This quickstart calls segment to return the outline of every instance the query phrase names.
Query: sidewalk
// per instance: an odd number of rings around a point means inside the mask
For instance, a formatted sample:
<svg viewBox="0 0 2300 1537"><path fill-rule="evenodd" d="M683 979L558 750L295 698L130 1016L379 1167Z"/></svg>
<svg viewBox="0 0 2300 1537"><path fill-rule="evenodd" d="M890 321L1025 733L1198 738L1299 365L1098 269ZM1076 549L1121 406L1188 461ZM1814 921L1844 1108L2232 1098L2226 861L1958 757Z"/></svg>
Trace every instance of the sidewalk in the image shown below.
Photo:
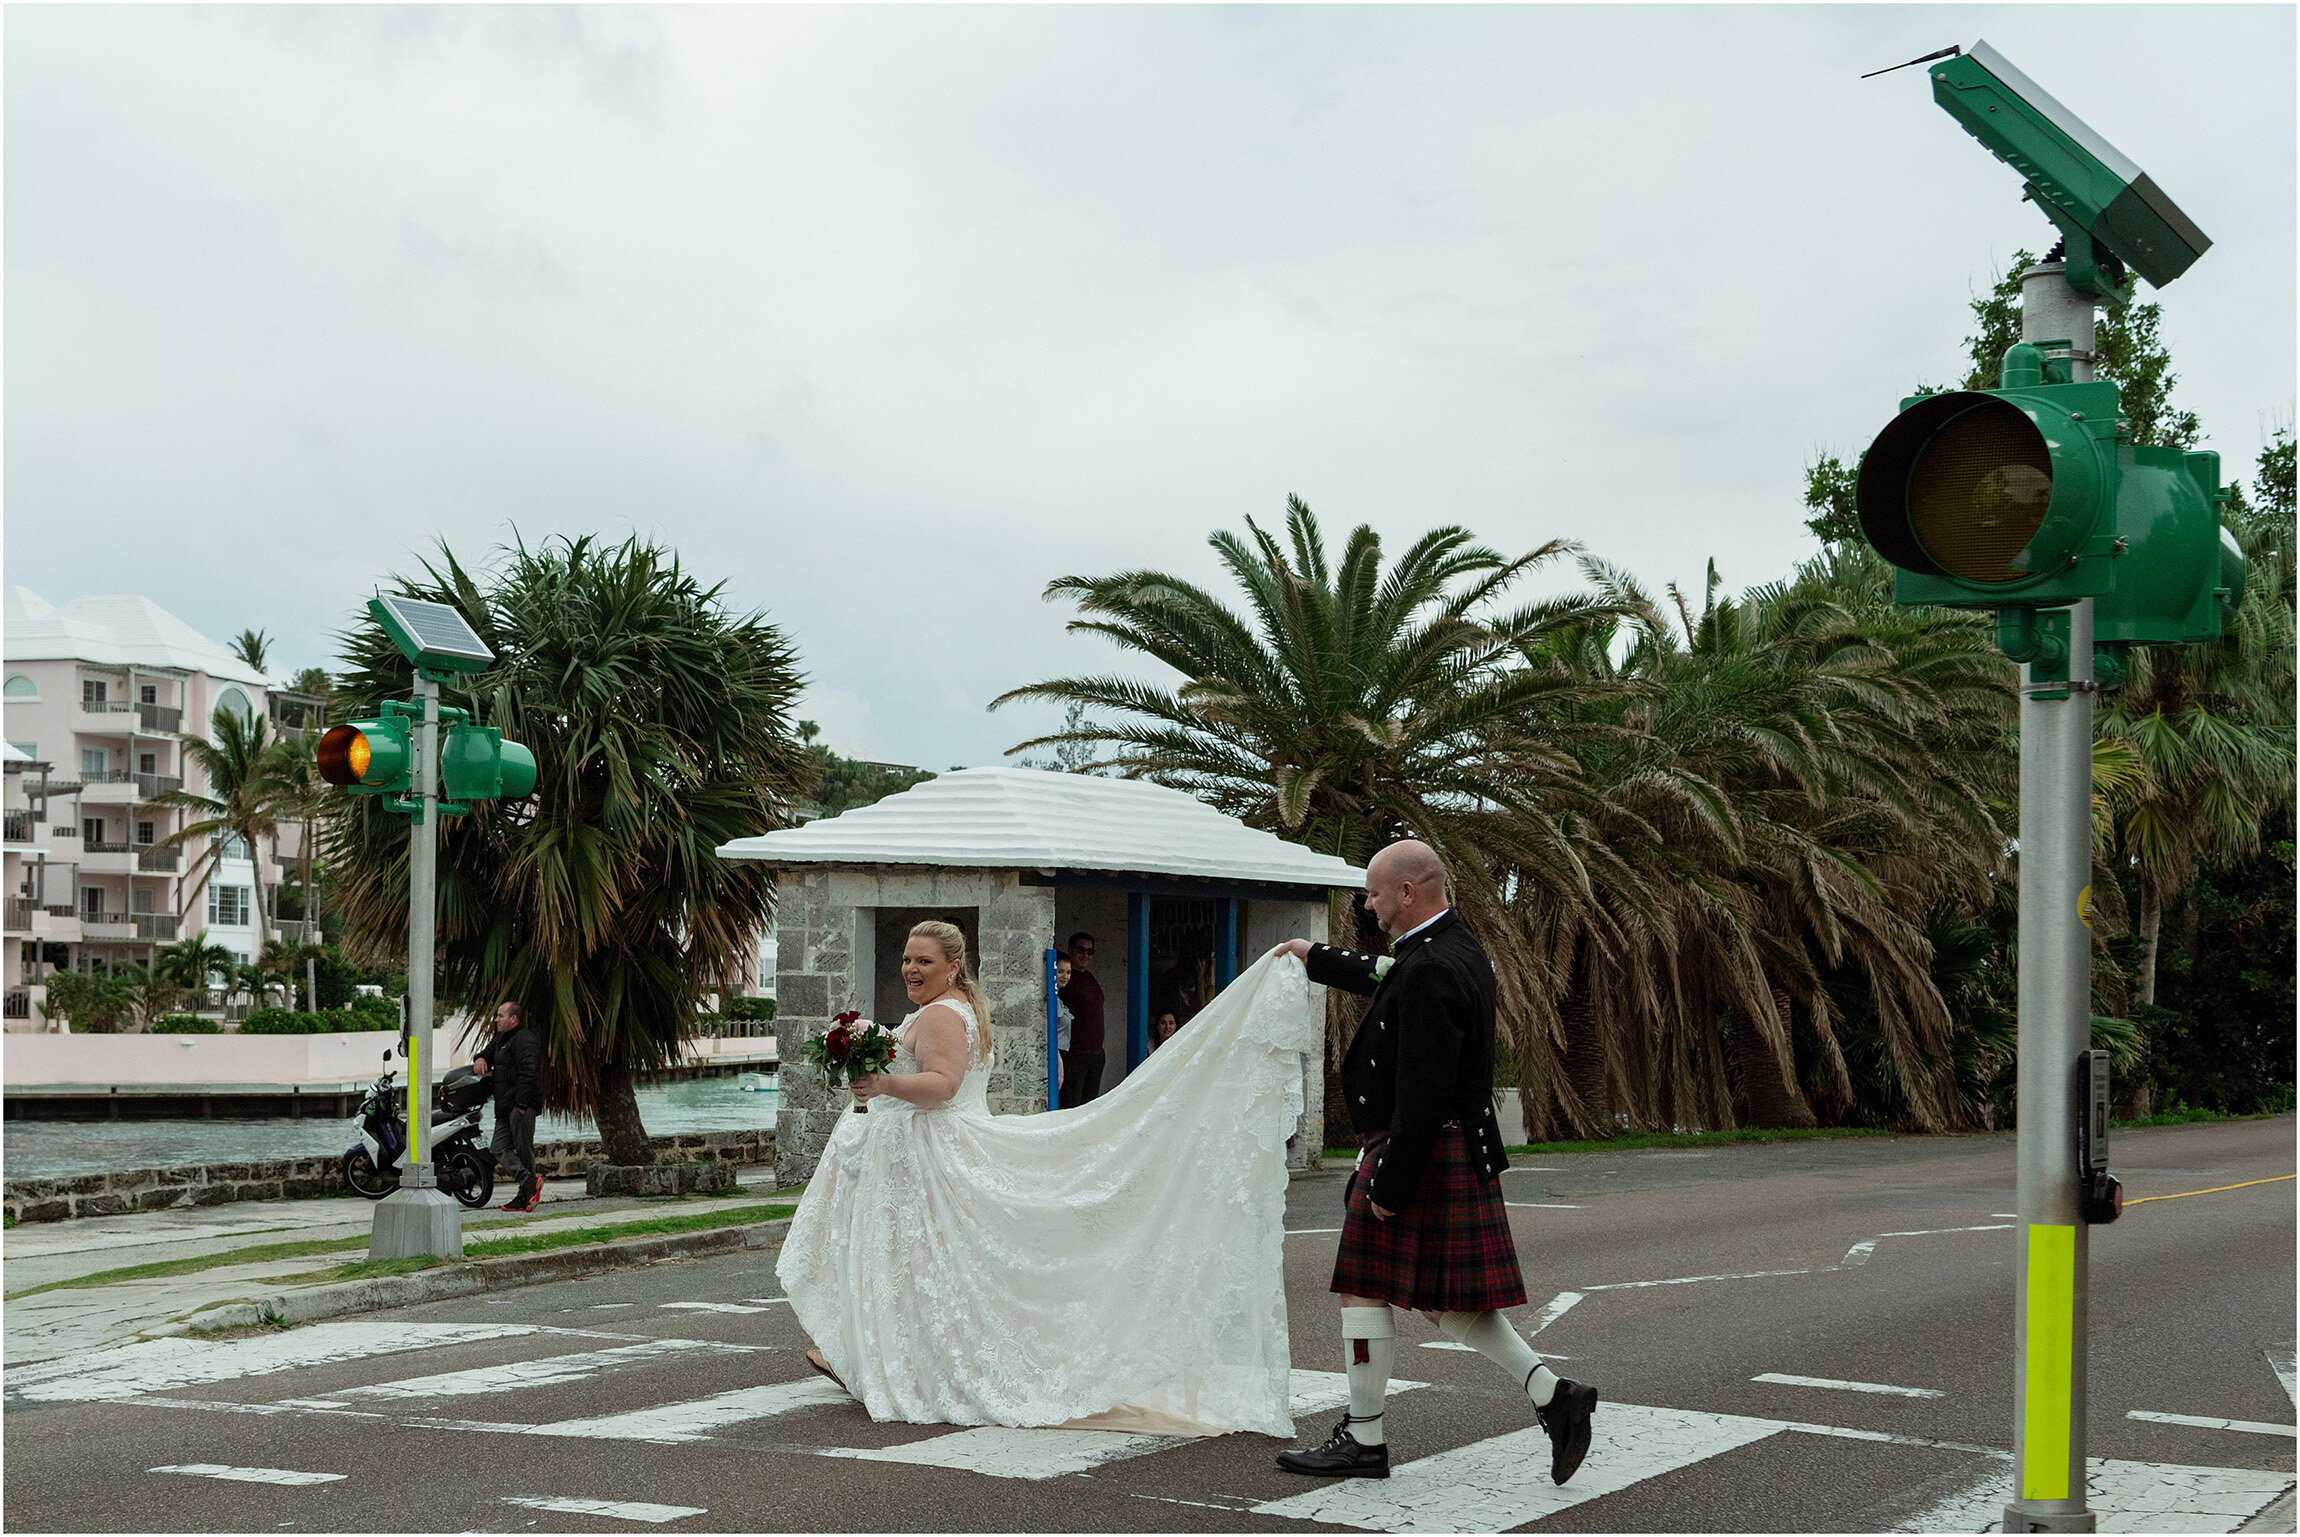
<svg viewBox="0 0 2300 1537"><path fill-rule="evenodd" d="M267 1244L321 1242L364 1243L375 1207L358 1197L239 1203L18 1226L0 1236L0 1293L5 1293L3 1361L11 1367L159 1332L177 1333L194 1314L251 1296L300 1289L293 1279L365 1257L364 1247L288 1257L16 1296L29 1289L121 1269L199 1258ZM703 1214L756 1204L773 1191L772 1169L764 1166L737 1171L740 1188L733 1196L705 1198L588 1197L583 1179L547 1181L536 1213L520 1217L490 1208L461 1211L467 1242L492 1236L529 1236L651 1216Z"/></svg>

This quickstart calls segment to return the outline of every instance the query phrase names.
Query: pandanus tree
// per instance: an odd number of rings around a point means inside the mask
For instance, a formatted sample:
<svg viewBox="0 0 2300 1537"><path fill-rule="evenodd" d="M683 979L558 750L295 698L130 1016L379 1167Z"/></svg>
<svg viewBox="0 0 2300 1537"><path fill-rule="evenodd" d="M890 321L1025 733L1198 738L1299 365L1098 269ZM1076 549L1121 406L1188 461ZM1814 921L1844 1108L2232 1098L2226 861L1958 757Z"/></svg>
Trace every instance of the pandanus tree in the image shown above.
<svg viewBox="0 0 2300 1537"><path fill-rule="evenodd" d="M443 1005L482 1014L504 999L518 1001L544 1043L546 1107L593 1116L612 1162L652 1161L634 1091L640 1074L673 1063L693 1033L700 999L737 981L773 911L772 879L754 865L721 861L718 845L785 825L787 804L805 783L808 764L791 730L790 709L801 682L794 651L774 624L727 608L719 588L699 585L666 550L634 539L612 548L581 538L503 549L492 569L471 570L447 550L396 590L460 609L497 656L492 668L442 688L442 700L529 747L538 764L535 794L444 819L439 865L437 992ZM345 950L373 965L402 965L407 943L407 821L369 797L342 796L328 812L332 906L343 915ZM386 699L412 696L410 668L378 626L362 622L342 637L345 664L333 704L341 718L364 717Z"/></svg>
<svg viewBox="0 0 2300 1537"><path fill-rule="evenodd" d="M1253 826L1359 863L1396 837L1422 837L1448 862L1463 917L1489 936L1504 923L1504 900L1540 890L1561 907L1589 900L1586 847L1560 830L1559 814L1590 799L1573 751L1582 728L1553 729L1591 687L1586 680L1519 666L1520 649L1614 612L1603 597L1578 596L1511 606L1503 601L1514 583L1573 548L1556 541L1511 558L1482 545L1460 526L1432 529L1384 570L1382 543L1370 527L1355 528L1333 559L1312 510L1290 498L1283 541L1249 519L1245 537L1218 531L1209 542L1243 599L1243 611L1192 581L1156 569L1056 579L1044 596L1076 603L1083 616L1069 624L1179 675L1169 683L1112 674L1051 679L1002 694L992 707L1032 698L1086 709L1069 727L1009 749L1099 743L1100 756L1082 767L1181 787ZM1548 982L1520 948L1495 947L1505 1024L1536 1008ZM1368 916L1336 902L1336 938L1374 949L1384 942ZM1329 1020L1329 1056L1338 1062L1357 1014L1336 996ZM1517 883L1506 893L1498 873L1506 865Z"/></svg>

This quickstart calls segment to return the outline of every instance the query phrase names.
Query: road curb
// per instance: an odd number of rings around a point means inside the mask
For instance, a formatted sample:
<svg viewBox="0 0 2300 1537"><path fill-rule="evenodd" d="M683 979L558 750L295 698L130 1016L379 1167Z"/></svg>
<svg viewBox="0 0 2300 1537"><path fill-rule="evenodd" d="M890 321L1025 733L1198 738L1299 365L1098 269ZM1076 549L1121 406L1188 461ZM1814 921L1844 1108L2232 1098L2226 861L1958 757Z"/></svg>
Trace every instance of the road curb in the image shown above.
<svg viewBox="0 0 2300 1537"><path fill-rule="evenodd" d="M792 1221L788 1217L678 1234L653 1235L574 1246L532 1254L449 1263L408 1274L284 1291L212 1307L145 1331L150 1336L169 1336L278 1322L294 1325L359 1313L570 1279L601 1272L643 1267L658 1262L780 1246Z"/></svg>

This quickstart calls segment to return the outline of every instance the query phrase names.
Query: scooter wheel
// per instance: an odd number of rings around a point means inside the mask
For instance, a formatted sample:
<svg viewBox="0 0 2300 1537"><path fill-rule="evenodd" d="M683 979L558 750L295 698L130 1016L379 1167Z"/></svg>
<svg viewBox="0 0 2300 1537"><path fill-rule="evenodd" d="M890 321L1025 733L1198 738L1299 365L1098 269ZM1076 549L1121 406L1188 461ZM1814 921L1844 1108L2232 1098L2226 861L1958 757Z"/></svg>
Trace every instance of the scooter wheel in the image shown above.
<svg viewBox="0 0 2300 1537"><path fill-rule="evenodd" d="M447 1155L439 1165L439 1182L466 1208L477 1209L487 1205L492 1195L494 1170L491 1163L469 1150L459 1150Z"/></svg>
<svg viewBox="0 0 2300 1537"><path fill-rule="evenodd" d="M396 1185L396 1181L385 1178L377 1169L371 1153L363 1147L347 1152L342 1161L342 1169L346 1184L357 1194L371 1200L379 1200L389 1194Z"/></svg>

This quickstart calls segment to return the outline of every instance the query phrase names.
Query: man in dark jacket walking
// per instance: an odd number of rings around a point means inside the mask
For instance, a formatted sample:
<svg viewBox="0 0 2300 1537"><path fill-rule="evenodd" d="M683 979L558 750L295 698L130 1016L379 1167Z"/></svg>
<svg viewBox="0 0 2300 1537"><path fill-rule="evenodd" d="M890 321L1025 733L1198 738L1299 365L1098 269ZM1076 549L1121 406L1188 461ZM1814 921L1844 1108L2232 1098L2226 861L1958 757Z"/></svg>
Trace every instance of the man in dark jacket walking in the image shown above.
<svg viewBox="0 0 2300 1537"><path fill-rule="evenodd" d="M1449 904L1444 866L1427 844L1406 840L1379 851L1366 868L1366 906L1392 939L1392 957L1374 958L1297 939L1277 948L1304 960L1311 980L1371 997L1339 1072L1348 1110L1365 1147L1345 1198L1346 1214L1331 1290L1340 1295L1350 1409L1326 1444L1278 1455L1281 1468L1306 1475L1386 1478L1390 1469L1382 1407L1395 1351L1392 1305L1421 1310L1447 1337L1492 1359L1528 1396L1551 1442L1553 1482L1570 1479L1588 1449L1596 1392L1550 1372L1501 1313L1527 1301L1498 1179L1508 1164L1492 1098L1496 988L1490 960Z"/></svg>
<svg viewBox="0 0 2300 1537"><path fill-rule="evenodd" d="M494 1040L474 1059L476 1068L493 1079L496 1124L490 1146L498 1165L520 1181L513 1198L499 1209L508 1212L532 1211L540 1197L541 1179L535 1171L534 1127L542 1106L541 1047L535 1035L524 1027L520 1003L505 1000L494 1013Z"/></svg>

